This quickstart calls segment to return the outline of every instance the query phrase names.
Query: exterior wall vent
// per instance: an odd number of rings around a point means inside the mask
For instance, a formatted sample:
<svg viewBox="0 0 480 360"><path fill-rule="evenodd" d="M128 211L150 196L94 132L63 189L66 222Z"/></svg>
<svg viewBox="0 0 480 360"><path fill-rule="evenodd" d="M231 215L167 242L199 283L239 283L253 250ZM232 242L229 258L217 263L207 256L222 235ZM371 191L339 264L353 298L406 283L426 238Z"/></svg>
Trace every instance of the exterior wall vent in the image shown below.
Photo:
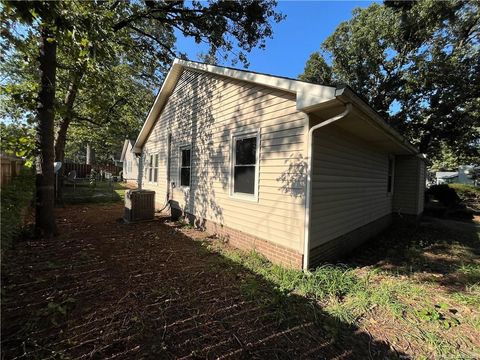
<svg viewBox="0 0 480 360"><path fill-rule="evenodd" d="M127 190L125 194L124 221L129 222L141 221L146 220L151 220L154 218L155 206L155 191L145 190Z"/></svg>

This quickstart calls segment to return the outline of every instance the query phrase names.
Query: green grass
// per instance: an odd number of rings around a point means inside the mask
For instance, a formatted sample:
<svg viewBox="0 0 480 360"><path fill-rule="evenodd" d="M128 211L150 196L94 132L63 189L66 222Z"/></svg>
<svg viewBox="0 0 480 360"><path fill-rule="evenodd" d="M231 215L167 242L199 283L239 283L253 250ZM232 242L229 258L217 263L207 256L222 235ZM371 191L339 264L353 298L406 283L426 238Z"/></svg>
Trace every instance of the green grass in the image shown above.
<svg viewBox="0 0 480 360"><path fill-rule="evenodd" d="M278 294L299 295L309 299L339 324L346 324L360 327L371 326L368 321L381 324L386 322L388 330L396 332L395 336L406 338L415 345L417 353L428 358L432 356L439 357L468 358L477 351L472 344L460 348L458 344L465 343L463 333L458 333L458 329L465 331L480 331L480 316L475 309L480 309L480 284L467 285L464 291L451 292L438 290L437 284L424 280L420 280L414 275L418 272L406 273L383 269L374 265L360 268L353 265L327 265L320 267L309 273L283 267L271 263L260 254L253 251L248 253L225 246L221 242L205 243L208 248L222 254L225 260L219 262L224 265L232 261L245 267L253 273L252 278L242 279L240 291L249 299L272 310L278 323L287 322L286 309L292 304L285 304L285 297L278 298L273 294L265 294L260 282L254 276L259 275L271 284ZM454 251L465 263L454 266L456 273L465 275L470 283L479 276L479 264L470 261L470 251ZM418 257L436 241L430 238L444 231L430 233L426 242L424 229L417 232L418 239L415 253ZM468 317L457 313L464 305L474 311ZM334 326L332 336L341 335L343 330ZM440 234L436 240L444 245ZM448 230L444 236L450 237ZM455 241L452 245L461 245ZM314 310L311 316L316 316Z"/></svg>
<svg viewBox="0 0 480 360"><path fill-rule="evenodd" d="M71 204L82 203L99 203L118 202L124 200L125 192L126 188L121 184L117 182L97 181L94 186L87 182L81 183L77 183L74 189L73 184L67 184L64 188L64 201Z"/></svg>
<svg viewBox="0 0 480 360"><path fill-rule="evenodd" d="M369 271L366 275L360 276L356 274L355 269L342 265L324 265L309 273L305 273L299 270L289 269L271 263L262 256L256 252L246 253L236 250L219 246L215 246L216 251L220 251L228 259L240 264L274 284L278 290L302 295L324 305L327 312L342 321L352 323L371 309L378 307L399 318L408 306L401 299L406 297L411 298L421 297L424 292L421 287L406 281L393 280L377 273L377 271Z"/></svg>

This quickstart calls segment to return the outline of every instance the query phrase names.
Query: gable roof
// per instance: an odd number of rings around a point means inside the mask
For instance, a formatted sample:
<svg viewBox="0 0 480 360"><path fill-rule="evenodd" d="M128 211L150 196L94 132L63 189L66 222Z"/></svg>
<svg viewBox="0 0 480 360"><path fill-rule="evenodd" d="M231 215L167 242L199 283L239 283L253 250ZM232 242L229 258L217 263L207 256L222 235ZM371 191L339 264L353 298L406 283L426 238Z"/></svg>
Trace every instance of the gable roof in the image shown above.
<svg viewBox="0 0 480 360"><path fill-rule="evenodd" d="M408 143L405 139L383 120L383 118L352 90L347 86L339 87L316 84L289 78L220 66L215 66L197 62L175 59L150 110L139 134L133 146L132 152L140 153L142 148L158 118L174 89L182 73L186 69L214 74L292 93L296 95L296 109L308 113L328 105L337 100L352 102L367 112L379 126L412 153L418 153L418 150Z"/></svg>
<svg viewBox="0 0 480 360"><path fill-rule="evenodd" d="M120 161L124 161L126 154L128 150L129 144L132 149L134 145L134 141L133 140L125 139L121 154L120 159Z"/></svg>

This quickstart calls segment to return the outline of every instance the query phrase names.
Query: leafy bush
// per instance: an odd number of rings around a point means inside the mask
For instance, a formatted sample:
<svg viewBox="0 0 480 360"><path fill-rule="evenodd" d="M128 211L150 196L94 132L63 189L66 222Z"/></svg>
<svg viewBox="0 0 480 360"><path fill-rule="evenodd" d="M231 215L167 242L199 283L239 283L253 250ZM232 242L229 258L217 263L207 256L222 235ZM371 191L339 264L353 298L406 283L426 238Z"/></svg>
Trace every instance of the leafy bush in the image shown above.
<svg viewBox="0 0 480 360"><path fill-rule="evenodd" d="M1 207L0 211L1 227L1 237L2 253L20 233L22 229L22 222L23 220L22 213L25 208L32 201L34 190L34 177L30 169L22 170L21 174L13 179L12 182L2 189L1 194Z"/></svg>
<svg viewBox="0 0 480 360"><path fill-rule="evenodd" d="M457 194L465 204L473 208L480 209L480 188L476 187L472 185L460 184L449 184L449 187L455 190Z"/></svg>
<svg viewBox="0 0 480 360"><path fill-rule="evenodd" d="M459 197L454 189L450 187L446 184L439 185L434 185L430 187L430 188L426 190L426 195L430 195L437 199L439 202L448 207L452 207L458 205L461 201L460 197Z"/></svg>

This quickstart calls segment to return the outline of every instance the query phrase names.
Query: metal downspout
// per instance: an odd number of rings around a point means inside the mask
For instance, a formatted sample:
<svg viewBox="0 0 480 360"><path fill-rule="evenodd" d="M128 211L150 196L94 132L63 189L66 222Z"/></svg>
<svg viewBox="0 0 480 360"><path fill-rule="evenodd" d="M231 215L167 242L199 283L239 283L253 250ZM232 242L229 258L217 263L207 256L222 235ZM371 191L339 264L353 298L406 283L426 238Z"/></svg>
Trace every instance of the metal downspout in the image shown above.
<svg viewBox="0 0 480 360"><path fill-rule="evenodd" d="M308 271L309 267L309 252L310 254L309 238L311 203L312 182L311 175L313 160L312 156L313 150L313 135L314 131L320 128L328 125L343 118L348 115L352 107L351 103L347 103L343 112L314 126L309 129L308 138L308 149L307 182L306 186L305 209L304 236L304 246L303 269L304 271Z"/></svg>

